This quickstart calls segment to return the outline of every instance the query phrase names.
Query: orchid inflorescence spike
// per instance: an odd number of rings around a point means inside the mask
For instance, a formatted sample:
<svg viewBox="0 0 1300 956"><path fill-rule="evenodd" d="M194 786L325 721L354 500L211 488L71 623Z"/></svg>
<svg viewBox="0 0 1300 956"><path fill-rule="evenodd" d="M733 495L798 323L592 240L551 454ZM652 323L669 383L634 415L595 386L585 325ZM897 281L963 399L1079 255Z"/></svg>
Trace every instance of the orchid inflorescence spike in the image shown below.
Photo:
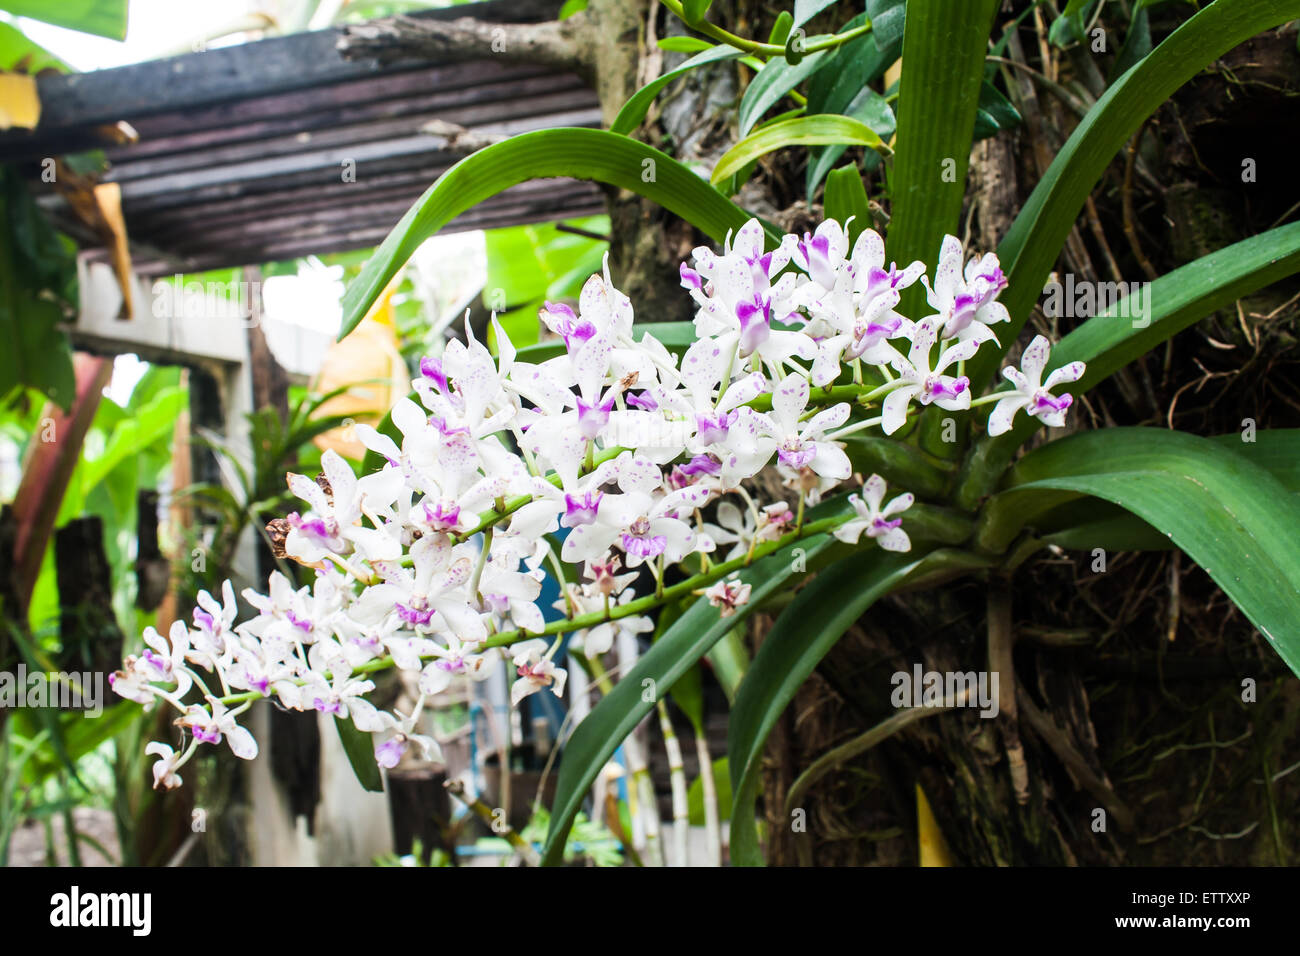
<svg viewBox="0 0 1300 956"><path fill-rule="evenodd" d="M565 632L589 657L607 653L619 635L651 631L650 609L693 592L729 616L749 601L751 589L734 570L805 533L830 531L843 542L904 552L912 546L899 518L914 501L906 492L885 503L885 481L870 475L838 522L804 523L804 508L851 479L853 469L841 438L872 427L892 435L925 405L956 411L972 408L971 384L961 369L1010 317L997 299L1007 282L992 253L965 262L957 239L945 237L931 282L922 263L887 264L882 237L867 229L853 243L835 220L765 251L763 229L753 219L727 240L723 254L701 247L680 268L681 284L696 302L696 341L678 358L647 329L637 340L632 304L611 282L608 267L585 283L577 308L547 302L539 318L564 344L563 354L539 363L524 361L493 316L496 356L472 334L421 362L416 401L404 398L391 411L399 442L364 424L354 428L363 444L386 461L379 471L360 477L332 450L322 455L322 481L291 473L287 484L305 504L278 526L283 554L316 572L312 586L297 588L282 572L272 573L266 593L243 592L256 615L241 623L231 583L223 583L221 601L202 591L190 626L176 621L166 638L150 627L142 651L110 678L117 693L150 707L162 699L180 712L181 749L153 742L155 786L180 786L178 770L202 743L226 743L242 759L257 755L257 742L236 720L258 699L274 696L286 708L332 714L373 735L377 763L392 768L409 753L438 760L437 742L416 732L422 707L459 677L485 679L508 658L514 671L512 702L544 689L561 696L567 675L554 659ZM1068 365L1043 379L1049 344L1040 336L1026 349L1020 369L1004 370L1014 387L976 401L996 402L987 431L1004 433L1020 410L1059 426L1071 399L1050 389L1080 378L1082 363ZM412 673L421 694L410 714L382 711L368 701L372 673L388 666ZM544 574L567 563L560 621L547 622L538 603ZM910 320L896 311L903 289L924 283L930 313ZM752 478L773 466L793 500L764 501ZM688 581L664 590L667 571L689 559ZM853 401L831 401L829 386L852 379Z"/></svg>

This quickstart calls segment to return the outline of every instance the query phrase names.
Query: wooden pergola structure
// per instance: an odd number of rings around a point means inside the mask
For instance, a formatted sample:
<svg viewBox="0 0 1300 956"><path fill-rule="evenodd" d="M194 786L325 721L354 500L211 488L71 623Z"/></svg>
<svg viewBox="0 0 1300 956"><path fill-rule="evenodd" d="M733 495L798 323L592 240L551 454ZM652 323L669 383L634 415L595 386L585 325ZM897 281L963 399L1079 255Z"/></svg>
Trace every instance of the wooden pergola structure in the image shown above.
<svg viewBox="0 0 1300 956"><path fill-rule="evenodd" d="M339 49L343 28L330 28L82 74L45 76L37 82L43 112L37 131L0 133L0 162L20 162L39 184L40 162L46 157L102 148L111 165L104 181L118 183L136 271L145 276L240 266L377 245L418 196L452 163L490 139L554 126L594 126L601 120L596 94L576 74L513 60L509 51L470 61L347 59ZM451 225L451 231L569 218L604 211L602 196L592 183L549 181L522 185L479 205ZM468 16L487 22L529 23L555 19L560 3L547 0L494 0L413 14L416 18L449 19ZM65 229L88 246L97 241L53 193L43 199ZM114 123L128 123L139 139L124 145L114 142Z"/></svg>

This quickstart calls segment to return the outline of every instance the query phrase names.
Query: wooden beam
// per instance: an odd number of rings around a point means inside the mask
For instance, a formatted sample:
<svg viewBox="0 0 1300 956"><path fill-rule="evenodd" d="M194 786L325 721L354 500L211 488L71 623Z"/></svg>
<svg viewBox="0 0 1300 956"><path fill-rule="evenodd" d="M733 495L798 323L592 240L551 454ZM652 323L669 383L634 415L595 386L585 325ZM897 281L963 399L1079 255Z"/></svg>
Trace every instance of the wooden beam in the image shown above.
<svg viewBox="0 0 1300 956"><path fill-rule="evenodd" d="M211 168L288 155L302 155L305 149L317 150L334 147L354 149L362 144L423 136L420 126L434 119L479 131L490 131L499 126L540 116L599 110L596 94L582 87L539 92L527 97L506 94L510 84L502 84L499 100L478 102L458 109L421 110L399 117L345 121L338 113L314 117L313 129L293 129L300 124L287 124L284 132L256 139L236 137L218 144L164 155L142 156L136 151L119 154L107 179L121 183L195 169Z"/></svg>
<svg viewBox="0 0 1300 956"><path fill-rule="evenodd" d="M170 256L168 261L142 262L141 266L154 275L164 274L179 266L182 271L199 272L248 264L288 261L309 255L323 255L377 246L387 235L392 226L386 225L343 230L320 234L279 236L275 241L264 244L245 244ZM594 197L589 204L550 210L535 208L524 210L513 209L494 214L479 210L456 219L439 233L443 235L473 230L551 221L561 218L575 218L599 214L605 211L604 200Z"/></svg>
<svg viewBox="0 0 1300 956"><path fill-rule="evenodd" d="M165 113L190 110L223 102L332 84L373 74L380 68L376 60L345 60L335 48L345 29L338 27L295 34L88 73L52 75L38 79L43 129L92 126ZM415 12L416 19L449 20L467 16L494 23L539 22L554 19L560 6L557 0L490 0L484 3ZM423 65L418 62L386 70L412 69Z"/></svg>
<svg viewBox="0 0 1300 956"><path fill-rule="evenodd" d="M136 126L140 142L104 150L110 162L130 161L253 140L308 133L344 125L427 113L436 114L508 99L525 100L540 94L585 87L576 75L550 72L531 66L490 61L464 65L458 75L472 74L473 82L450 83L443 74L447 71L440 68L387 76L281 96L256 98L193 114L171 114L147 120Z"/></svg>
<svg viewBox="0 0 1300 956"><path fill-rule="evenodd" d="M186 220L182 229L158 234L174 241L221 244L226 233L252 240L298 225L345 223L368 224L387 229L392 227L425 190L422 182L410 190L394 194L382 200L372 195L357 194L356 200L335 202L312 209L278 206L264 211L260 221L242 216L230 220L198 218ZM548 179L524 183L479 203L464 215L473 216L477 211L497 216L531 211L562 212L568 204L588 205L602 201L602 195L593 184L572 180Z"/></svg>
<svg viewBox="0 0 1300 956"><path fill-rule="evenodd" d="M433 157L442 157L450 166L460 155L447 152L448 137L428 134L336 146L198 169L128 181L122 184L123 201L127 208L139 198L171 193L187 196L208 187L300 176L313 176L316 182L339 181L347 162L358 180L373 172L387 171ZM512 136L522 132L559 126L594 126L600 122L600 109L584 108L541 115L531 115L488 125L476 131L503 136Z"/></svg>
<svg viewBox="0 0 1300 956"><path fill-rule="evenodd" d="M376 226L394 225L425 190L431 180L424 176L415 176L393 187L377 190L356 188L352 193L333 191L318 202L285 202L279 194L270 202L229 211L216 204L193 209L178 208L169 211L170 215L132 223L137 234L146 235L157 245L220 242L226 232L252 239L260 235L272 234L292 223L369 222ZM594 185L572 180L541 180L523 184L487 200L479 206L486 210L498 210L527 202L561 209L566 201L587 204L600 201L600 193Z"/></svg>

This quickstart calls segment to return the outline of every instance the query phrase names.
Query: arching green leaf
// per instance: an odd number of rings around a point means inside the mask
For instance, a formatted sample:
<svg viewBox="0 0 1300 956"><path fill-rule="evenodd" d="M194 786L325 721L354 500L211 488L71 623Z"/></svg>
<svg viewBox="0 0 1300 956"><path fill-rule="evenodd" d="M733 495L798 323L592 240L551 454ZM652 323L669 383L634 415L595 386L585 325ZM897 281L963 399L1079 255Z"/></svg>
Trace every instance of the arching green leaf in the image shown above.
<svg viewBox="0 0 1300 956"><path fill-rule="evenodd" d="M512 186L534 179L569 177L608 183L644 195L719 241L752 217L718 192L688 168L657 149L604 129L560 128L525 133L475 152L448 169L405 214L344 293L341 339L359 323L383 289L420 244L461 213ZM769 239L779 242L780 234L768 225Z"/></svg>
<svg viewBox="0 0 1300 956"><path fill-rule="evenodd" d="M716 184L722 182L761 156L787 146L841 144L860 145L879 150L886 150L880 136L863 122L844 116L823 114L790 119L766 126L736 144L720 158L711 176L711 181Z"/></svg>
<svg viewBox="0 0 1300 956"><path fill-rule="evenodd" d="M1007 489L988 502L979 541L994 547L1007 540L1048 502L1055 506L1062 494L1090 495L1120 505L1166 535L1204 569L1262 633L1292 670L1300 675L1300 573L1300 500L1268 471L1222 443L1174 431L1152 428L1111 428L1077 434L1044 446L1025 456L1011 472Z"/></svg>

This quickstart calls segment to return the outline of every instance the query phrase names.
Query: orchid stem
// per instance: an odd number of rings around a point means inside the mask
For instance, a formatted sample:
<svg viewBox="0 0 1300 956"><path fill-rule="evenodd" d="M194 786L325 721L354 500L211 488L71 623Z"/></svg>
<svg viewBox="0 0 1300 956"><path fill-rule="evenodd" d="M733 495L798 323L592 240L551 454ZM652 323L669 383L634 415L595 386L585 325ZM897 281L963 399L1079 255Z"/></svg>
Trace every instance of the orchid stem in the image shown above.
<svg viewBox="0 0 1300 956"><path fill-rule="evenodd" d="M528 637L543 637L585 629L604 622L641 614L690 594L695 590L713 583L734 571L747 567L753 560L765 557L806 537L831 531L851 518L851 514L818 519L803 525L775 540L753 548L749 554L715 565L709 570L669 586L665 586L655 594L646 596L612 607L607 615L605 609L547 623L538 633L528 632ZM509 646L525 638L523 629L515 629L491 636L477 645L479 650ZM396 664L390 655L359 664L351 673L356 675L389 670ZM220 701L227 706L247 701L262 699L264 695L258 690L224 696ZM325 674L325 679L332 680L332 674ZM422 656L422 660L433 659Z"/></svg>
<svg viewBox="0 0 1300 956"><path fill-rule="evenodd" d="M480 581L491 547L494 530L491 526L484 530L484 539L470 583L470 593L481 602L482 598L479 592Z"/></svg>

